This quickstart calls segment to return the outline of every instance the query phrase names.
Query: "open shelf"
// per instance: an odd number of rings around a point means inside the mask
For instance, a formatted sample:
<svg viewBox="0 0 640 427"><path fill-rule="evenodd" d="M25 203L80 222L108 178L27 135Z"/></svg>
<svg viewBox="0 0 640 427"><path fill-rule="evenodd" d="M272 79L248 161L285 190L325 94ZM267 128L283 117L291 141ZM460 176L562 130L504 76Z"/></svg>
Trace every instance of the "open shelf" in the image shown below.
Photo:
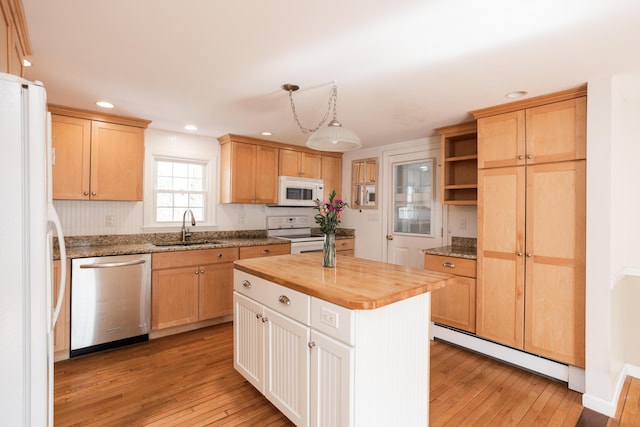
<svg viewBox="0 0 640 427"><path fill-rule="evenodd" d="M478 157L477 150L477 138L476 121L435 129L441 134L441 203L446 204L477 204L477 161Z"/></svg>

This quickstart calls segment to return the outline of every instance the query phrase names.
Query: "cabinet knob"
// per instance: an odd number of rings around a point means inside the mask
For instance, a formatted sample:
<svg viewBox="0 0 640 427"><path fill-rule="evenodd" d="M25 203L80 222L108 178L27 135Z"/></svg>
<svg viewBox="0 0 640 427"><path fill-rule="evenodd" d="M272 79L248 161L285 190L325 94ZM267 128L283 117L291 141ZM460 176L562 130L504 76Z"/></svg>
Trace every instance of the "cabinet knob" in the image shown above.
<svg viewBox="0 0 640 427"><path fill-rule="evenodd" d="M256 316L257 319L259 319L263 317L263 315L261 313L257 313Z"/></svg>
<svg viewBox="0 0 640 427"><path fill-rule="evenodd" d="M269 254L270 252L270 250L268 249L264 249L263 251L262 249L262 254Z"/></svg>
<svg viewBox="0 0 640 427"><path fill-rule="evenodd" d="M88 192L84 192L83 194L84 196L88 196L90 194Z"/></svg>
<svg viewBox="0 0 640 427"><path fill-rule="evenodd" d="M311 349L315 347L316 345L317 344L313 341L312 341L308 343L308 347Z"/></svg>
<svg viewBox="0 0 640 427"><path fill-rule="evenodd" d="M517 256L520 257L524 254L521 252L517 252Z"/></svg>
<svg viewBox="0 0 640 427"><path fill-rule="evenodd" d="M206 272L204 270L200 270L199 272L200 274L204 274Z"/></svg>
<svg viewBox="0 0 640 427"><path fill-rule="evenodd" d="M290 305L291 303L290 299L285 295L280 295L278 299L279 301L280 302L286 305Z"/></svg>
<svg viewBox="0 0 640 427"><path fill-rule="evenodd" d="M223 258L223 254L221 253L220 252L217 256L218 260L219 259Z"/></svg>
<svg viewBox="0 0 640 427"><path fill-rule="evenodd" d="M196 269L195 274L198 275L200 271L198 269L197 271Z"/></svg>
<svg viewBox="0 0 640 427"><path fill-rule="evenodd" d="M532 253L526 253L526 257L532 257Z"/></svg>
<svg viewBox="0 0 640 427"><path fill-rule="evenodd" d="M268 321L268 318L264 317L262 317L261 320L264 324L265 323Z"/></svg>
<svg viewBox="0 0 640 427"><path fill-rule="evenodd" d="M445 262L441 265L444 267L449 268L455 268L455 264L451 262Z"/></svg>
<svg viewBox="0 0 640 427"><path fill-rule="evenodd" d="M96 192L92 192L91 194L92 196L96 196Z"/></svg>
<svg viewBox="0 0 640 427"><path fill-rule="evenodd" d="M523 160L523 156L522 155L518 155L517 159L518 157L518 160Z"/></svg>
<svg viewBox="0 0 640 427"><path fill-rule="evenodd" d="M247 288L251 288L252 287L251 282L247 280L243 280L242 283L243 286Z"/></svg>
<svg viewBox="0 0 640 427"><path fill-rule="evenodd" d="M533 155L532 154L528 154L527 157L527 159L532 159L533 157Z"/></svg>

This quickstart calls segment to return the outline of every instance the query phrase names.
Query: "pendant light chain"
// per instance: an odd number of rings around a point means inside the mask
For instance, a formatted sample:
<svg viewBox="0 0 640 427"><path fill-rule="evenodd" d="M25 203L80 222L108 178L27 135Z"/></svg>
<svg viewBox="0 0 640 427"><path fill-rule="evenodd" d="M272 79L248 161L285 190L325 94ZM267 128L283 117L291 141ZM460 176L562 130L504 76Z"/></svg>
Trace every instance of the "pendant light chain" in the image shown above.
<svg viewBox="0 0 640 427"><path fill-rule="evenodd" d="M327 110L322 119L314 129L307 128L302 125L296 111L295 105L293 99L293 90L288 90L291 107L293 113L294 119L302 132L305 133L312 133L316 131L327 121L328 117L333 105L333 119L335 120L337 116L336 108L337 94L337 87L338 86L334 85L330 93L328 101L328 106Z"/></svg>

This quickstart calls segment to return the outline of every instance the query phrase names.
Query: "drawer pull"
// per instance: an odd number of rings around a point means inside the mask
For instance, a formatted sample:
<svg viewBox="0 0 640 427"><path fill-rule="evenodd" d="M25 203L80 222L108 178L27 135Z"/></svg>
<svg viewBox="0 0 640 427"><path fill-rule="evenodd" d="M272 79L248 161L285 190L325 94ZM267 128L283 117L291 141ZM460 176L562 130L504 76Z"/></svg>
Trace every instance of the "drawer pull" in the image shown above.
<svg viewBox="0 0 640 427"><path fill-rule="evenodd" d="M223 256L222 252L221 254L220 252L217 257L219 258L217 259L221 259Z"/></svg>
<svg viewBox="0 0 640 427"><path fill-rule="evenodd" d="M445 262L441 265L444 267L449 268L455 268L455 264L451 262Z"/></svg>
<svg viewBox="0 0 640 427"><path fill-rule="evenodd" d="M268 249L264 249L263 251L262 249L262 254L269 254L271 251Z"/></svg>
<svg viewBox="0 0 640 427"><path fill-rule="evenodd" d="M279 302L280 302L286 305L290 305L291 303L290 299L285 295L282 295L278 298Z"/></svg>
<svg viewBox="0 0 640 427"><path fill-rule="evenodd" d="M251 288L252 287L251 282L247 280L243 280L242 283L243 286L247 288Z"/></svg>

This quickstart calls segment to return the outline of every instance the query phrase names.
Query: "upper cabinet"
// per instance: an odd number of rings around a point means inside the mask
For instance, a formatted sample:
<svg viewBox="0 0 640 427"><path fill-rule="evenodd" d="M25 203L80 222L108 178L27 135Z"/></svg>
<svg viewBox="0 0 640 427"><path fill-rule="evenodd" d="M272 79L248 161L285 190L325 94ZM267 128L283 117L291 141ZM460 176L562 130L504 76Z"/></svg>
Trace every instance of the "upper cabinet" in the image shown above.
<svg viewBox="0 0 640 427"><path fill-rule="evenodd" d="M230 135L220 138L221 152L220 203L272 204L277 202L278 148L246 142L247 138L231 138Z"/></svg>
<svg viewBox="0 0 640 427"><path fill-rule="evenodd" d="M31 48L21 0L0 0L0 72L21 76L24 76L24 71L23 60L26 56L31 54Z"/></svg>
<svg viewBox="0 0 640 427"><path fill-rule="evenodd" d="M477 204L477 193L478 183L477 179L478 159L478 147L476 127L475 121L435 129L441 135L441 204L470 205Z"/></svg>
<svg viewBox="0 0 640 427"><path fill-rule="evenodd" d="M322 152L287 144L231 134L218 138L221 148L220 203L270 204L276 204L278 196L278 176L290 176L320 179L324 180L325 196L334 188L339 198L342 184L342 153Z"/></svg>
<svg viewBox="0 0 640 427"><path fill-rule="evenodd" d="M289 176L320 179L321 177L321 158L320 154L306 152L288 149L279 149L279 176Z"/></svg>
<svg viewBox="0 0 640 427"><path fill-rule="evenodd" d="M53 151L52 180L53 199L80 200L98 200L141 201L143 196L144 131L149 121L95 113L88 111L50 105L49 110L52 114L52 147Z"/></svg>
<svg viewBox="0 0 640 427"><path fill-rule="evenodd" d="M352 196L351 207L355 209L370 208L377 208L377 181L378 171L377 158L369 158L352 161Z"/></svg>
<svg viewBox="0 0 640 427"><path fill-rule="evenodd" d="M324 198L327 200L332 191L336 190L336 199L342 199L342 159L341 157L326 155L321 155L321 176L323 181L324 191Z"/></svg>
<svg viewBox="0 0 640 427"><path fill-rule="evenodd" d="M586 158L586 86L577 89L565 91L546 97L538 97L510 104L499 108L495 107L472 112L477 119L478 135L478 169L524 165L584 159Z"/></svg>

